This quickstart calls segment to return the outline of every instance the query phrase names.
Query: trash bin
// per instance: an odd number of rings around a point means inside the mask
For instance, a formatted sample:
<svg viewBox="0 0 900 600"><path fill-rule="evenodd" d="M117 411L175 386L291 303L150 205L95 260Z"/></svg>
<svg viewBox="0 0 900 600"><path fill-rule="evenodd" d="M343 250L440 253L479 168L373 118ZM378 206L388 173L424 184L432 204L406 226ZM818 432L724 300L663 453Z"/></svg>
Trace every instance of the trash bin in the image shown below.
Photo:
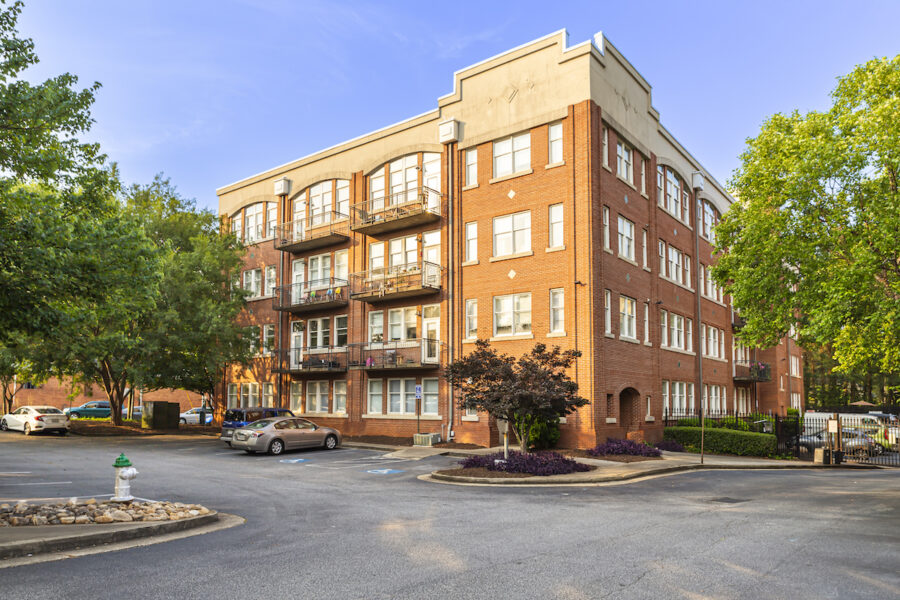
<svg viewBox="0 0 900 600"><path fill-rule="evenodd" d="M837 465L842 464L844 452L839 450L832 451L832 464Z"/></svg>
<svg viewBox="0 0 900 600"><path fill-rule="evenodd" d="M180 405L177 403L158 401L145 401L143 407L141 423L143 428L148 429L178 429L180 418Z"/></svg>

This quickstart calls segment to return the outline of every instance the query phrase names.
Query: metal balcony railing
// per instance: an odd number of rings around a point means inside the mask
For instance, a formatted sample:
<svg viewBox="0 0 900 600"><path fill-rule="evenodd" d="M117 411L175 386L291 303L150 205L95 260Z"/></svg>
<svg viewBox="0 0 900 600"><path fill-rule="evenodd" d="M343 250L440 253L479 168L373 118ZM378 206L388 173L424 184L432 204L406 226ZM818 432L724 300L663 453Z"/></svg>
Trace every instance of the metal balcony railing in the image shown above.
<svg viewBox="0 0 900 600"><path fill-rule="evenodd" d="M267 226L260 224L247 227L246 226L239 232L241 235L240 240L244 245L249 246L274 237L276 228L274 224Z"/></svg>
<svg viewBox="0 0 900 600"><path fill-rule="evenodd" d="M309 215L304 218L285 223L275 228L275 248L282 251L296 252L319 248L346 241L349 237L349 216L333 211Z"/></svg>
<svg viewBox="0 0 900 600"><path fill-rule="evenodd" d="M306 312L348 305L350 294L348 281L344 279L332 278L327 278L279 287L273 301L273 309L295 313Z"/></svg>
<svg viewBox="0 0 900 600"><path fill-rule="evenodd" d="M441 214L441 194L431 188L421 187L376 197L354 205L352 209L352 230L369 234L381 233L440 220Z"/></svg>
<svg viewBox="0 0 900 600"><path fill-rule="evenodd" d="M441 290L441 268L439 264L423 261L385 268L378 268L350 275L350 282L351 298L369 302L431 294Z"/></svg>
<svg viewBox="0 0 900 600"><path fill-rule="evenodd" d="M295 374L316 373L329 373L346 371L348 367L348 347L330 347L310 347L292 348L279 351L279 355L275 371Z"/></svg>
<svg viewBox="0 0 900 600"><path fill-rule="evenodd" d="M349 368L369 370L420 369L429 369L438 368L444 360L445 345L437 339L417 339L386 341L375 341L366 343L349 345Z"/></svg>
<svg viewBox="0 0 900 600"><path fill-rule="evenodd" d="M754 361L734 361L734 375L733 379L736 381L753 382L765 382L770 381L772 376L770 364L766 363Z"/></svg>

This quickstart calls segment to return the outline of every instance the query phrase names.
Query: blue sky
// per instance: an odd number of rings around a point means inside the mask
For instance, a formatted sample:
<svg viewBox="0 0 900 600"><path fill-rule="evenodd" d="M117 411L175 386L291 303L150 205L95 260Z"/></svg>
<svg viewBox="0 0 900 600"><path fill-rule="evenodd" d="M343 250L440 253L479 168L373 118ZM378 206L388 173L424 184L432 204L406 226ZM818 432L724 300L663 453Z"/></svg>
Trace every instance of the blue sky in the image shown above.
<svg viewBox="0 0 900 600"><path fill-rule="evenodd" d="M653 86L653 102L667 128L723 183L735 168L745 141L770 113L826 108L837 77L870 58L900 54L900 1L719 1L464 2L363 2L267 0L27 0L19 31L34 39L41 63L27 75L33 80L68 70L85 82L100 81L103 85L93 112L97 122L90 135L119 166L127 182L148 182L158 171L170 176L181 192L209 208L216 208L215 188L436 107L436 98L451 91L453 71L561 28L567 28L573 45L602 30Z"/></svg>

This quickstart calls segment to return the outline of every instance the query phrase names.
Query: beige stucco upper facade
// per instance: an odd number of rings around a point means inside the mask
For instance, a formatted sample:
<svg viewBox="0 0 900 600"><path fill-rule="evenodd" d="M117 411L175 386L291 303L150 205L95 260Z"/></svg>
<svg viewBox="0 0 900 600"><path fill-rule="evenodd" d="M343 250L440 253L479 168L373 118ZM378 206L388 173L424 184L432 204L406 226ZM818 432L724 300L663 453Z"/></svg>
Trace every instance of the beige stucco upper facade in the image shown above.
<svg viewBox="0 0 900 600"><path fill-rule="evenodd" d="M229 215L243 206L263 200L274 200L274 182L284 176L292 181L292 194L324 179L347 178L354 172L367 173L393 158L415 151L441 151L437 129L442 121L453 118L459 122L459 147L463 148L488 141L564 117L569 106L591 99L601 107L603 118L644 154L655 153L660 160L676 169L688 182L693 171L703 171L707 181L704 195L724 213L732 200L724 190L660 123L658 112L653 108L650 85L602 34L574 46L569 46L567 31L561 30L456 72L452 92L440 98L436 109L218 189L220 215Z"/></svg>

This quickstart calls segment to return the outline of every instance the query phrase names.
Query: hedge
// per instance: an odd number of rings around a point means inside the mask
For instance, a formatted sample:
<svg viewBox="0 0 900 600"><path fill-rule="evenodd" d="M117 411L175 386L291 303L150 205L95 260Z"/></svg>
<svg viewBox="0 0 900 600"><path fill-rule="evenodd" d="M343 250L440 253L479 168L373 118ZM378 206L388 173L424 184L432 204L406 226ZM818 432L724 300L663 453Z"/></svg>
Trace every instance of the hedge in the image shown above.
<svg viewBox="0 0 900 600"><path fill-rule="evenodd" d="M769 456L775 454L777 448L775 435L716 428L717 429L706 429L704 450L711 453L730 454L744 456ZM697 427L666 427L664 431L664 439L699 448L700 444L701 429Z"/></svg>

